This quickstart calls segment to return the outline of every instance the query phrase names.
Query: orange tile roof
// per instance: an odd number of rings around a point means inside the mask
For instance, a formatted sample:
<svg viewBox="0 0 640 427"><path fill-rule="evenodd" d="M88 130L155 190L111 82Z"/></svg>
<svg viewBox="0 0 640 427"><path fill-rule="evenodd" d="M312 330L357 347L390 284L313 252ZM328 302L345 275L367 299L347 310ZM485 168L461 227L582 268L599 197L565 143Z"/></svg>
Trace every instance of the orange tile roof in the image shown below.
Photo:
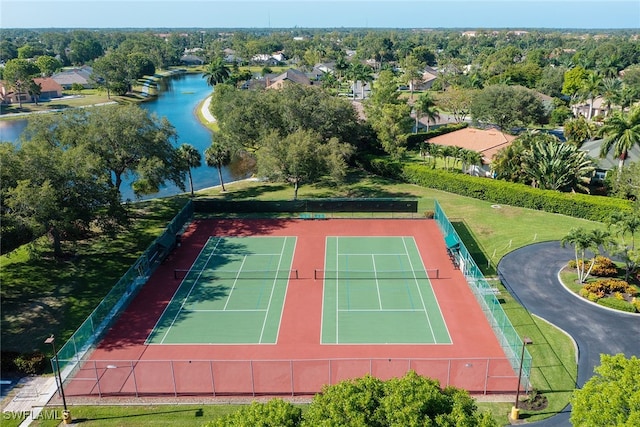
<svg viewBox="0 0 640 427"><path fill-rule="evenodd" d="M485 130L467 127L463 129L429 139L428 142L433 144L447 146L455 146L479 152L483 157L484 163L490 163L494 155L501 149L510 145L516 136L506 134L496 129L489 129Z"/></svg>

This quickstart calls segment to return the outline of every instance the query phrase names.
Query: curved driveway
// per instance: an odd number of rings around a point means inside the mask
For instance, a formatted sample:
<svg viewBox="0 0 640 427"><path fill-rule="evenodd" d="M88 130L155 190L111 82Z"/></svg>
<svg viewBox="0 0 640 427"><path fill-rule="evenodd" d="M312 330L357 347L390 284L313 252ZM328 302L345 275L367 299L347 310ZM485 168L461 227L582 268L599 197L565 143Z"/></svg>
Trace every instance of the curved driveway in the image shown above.
<svg viewBox="0 0 640 427"><path fill-rule="evenodd" d="M567 261L575 257L572 247L562 248L558 240L530 245L512 252L503 257L498 265L498 273L502 282L516 299L530 312L548 321L561 328L573 337L578 347L579 354L578 369L578 386L582 386L593 374L594 367L600 364L600 353L614 354L623 353L628 357L635 355L640 357L640 316L605 309L585 301L566 290L557 278L557 273ZM529 424L533 426L570 426L569 418L570 410L568 406L563 412L546 420Z"/></svg>

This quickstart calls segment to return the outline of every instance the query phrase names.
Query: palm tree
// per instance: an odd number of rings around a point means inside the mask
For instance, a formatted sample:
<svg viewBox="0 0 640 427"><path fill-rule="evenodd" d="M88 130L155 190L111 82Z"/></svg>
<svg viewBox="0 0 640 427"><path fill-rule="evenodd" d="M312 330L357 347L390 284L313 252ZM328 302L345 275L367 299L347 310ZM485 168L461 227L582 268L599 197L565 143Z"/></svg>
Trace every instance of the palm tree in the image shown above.
<svg viewBox="0 0 640 427"><path fill-rule="evenodd" d="M585 189L583 182L589 178L595 169L592 159L584 152L579 150L576 146L569 144L564 144L558 141L549 141L545 138L536 139L523 157L522 169L534 187L552 190L577 189L575 188Z"/></svg>
<svg viewBox="0 0 640 427"><path fill-rule="evenodd" d="M602 83L602 79L599 75L592 71L583 82L582 87L582 92L585 97L588 101L589 107L587 119L591 120L593 113L593 103L595 98L600 94L601 90Z"/></svg>
<svg viewBox="0 0 640 427"><path fill-rule="evenodd" d="M618 78L612 77L609 77L602 79L602 95L606 102L608 110L617 102L619 97L619 93L622 87L622 80Z"/></svg>
<svg viewBox="0 0 640 427"><path fill-rule="evenodd" d="M472 150L467 149L463 149L461 154L462 166L462 172L467 172L470 167L480 165L482 164L482 156L479 152Z"/></svg>
<svg viewBox="0 0 640 427"><path fill-rule="evenodd" d="M613 229L620 238L620 243L613 250L616 255L620 256L625 263L625 281L628 281L630 274L636 270L640 261L635 246L635 236L640 230L640 205L637 205L635 209L631 212L624 212L620 211L614 212L606 222L609 230ZM627 243L625 236L630 235L630 241Z"/></svg>
<svg viewBox="0 0 640 427"><path fill-rule="evenodd" d="M415 112L416 116L416 123L415 127L416 133L418 128L419 120L423 117L427 117L427 133L429 130L429 124L432 120L434 121L440 118L439 112L436 106L433 98L429 92L425 92L417 99L414 105Z"/></svg>
<svg viewBox="0 0 640 427"><path fill-rule="evenodd" d="M191 169L193 168L200 167L202 159L200 152L193 146L191 144L183 143L178 149L178 153L182 161L184 162L188 172L190 188L191 197L194 197L194 190L192 178L192 174Z"/></svg>
<svg viewBox="0 0 640 427"><path fill-rule="evenodd" d="M613 146L613 155L619 159L618 178L622 170L629 151L636 145L640 146L640 107L635 107L629 114L619 111L617 111L605 120L603 125L599 130L598 134L604 138L600 151L600 157L605 158Z"/></svg>
<svg viewBox="0 0 640 427"><path fill-rule="evenodd" d="M354 85L354 90L356 82L361 81L361 98L364 99L364 88L367 83L373 81L372 71L370 67L361 63L355 62L357 63L351 63L348 70L347 69L348 78L353 81ZM354 93L354 99L355 97L355 91Z"/></svg>
<svg viewBox="0 0 640 427"><path fill-rule="evenodd" d="M589 268L585 271L586 264L585 255L587 250L591 250L595 253L599 252L600 246L607 242L609 238L609 234L605 231L601 230L597 230L588 231L582 228L573 228L561 239L562 248L571 243L574 247L577 273L579 283L584 283L591 271L595 263L595 255L592 259Z"/></svg>
<svg viewBox="0 0 640 427"><path fill-rule="evenodd" d="M213 87L217 84L222 83L230 77L230 71L222 58L218 57L213 60L208 66L206 70L203 75L206 80L208 85Z"/></svg>
<svg viewBox="0 0 640 427"><path fill-rule="evenodd" d="M222 174L222 167L228 165L231 160L231 151L228 144L226 144L219 134L214 136L212 143L204 152L207 166L212 167L216 167L218 171L219 179L223 193L225 190Z"/></svg>

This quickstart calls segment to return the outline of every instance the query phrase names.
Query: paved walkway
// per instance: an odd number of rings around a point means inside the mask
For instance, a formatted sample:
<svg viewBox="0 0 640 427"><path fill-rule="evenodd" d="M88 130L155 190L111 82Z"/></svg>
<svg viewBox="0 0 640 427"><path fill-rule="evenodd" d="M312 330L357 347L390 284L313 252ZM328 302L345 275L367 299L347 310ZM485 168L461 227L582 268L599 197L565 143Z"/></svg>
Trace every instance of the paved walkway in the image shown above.
<svg viewBox="0 0 640 427"><path fill-rule="evenodd" d="M506 255L498 264L498 273L501 280L513 296L530 312L541 317L566 331L575 341L579 351L578 374L578 386L582 386L593 374L594 367L600 364L600 353L612 354L623 353L628 357L635 355L640 357L640 315L625 313L608 309L589 302L567 290L558 280L557 273L569 260L574 258L573 248L562 248L558 241L535 244L521 248ZM529 424L533 426L569 426L570 406L559 414L546 420Z"/></svg>
<svg viewBox="0 0 640 427"><path fill-rule="evenodd" d="M201 113L205 119L206 120L210 123L212 123L216 121L215 117L212 115L209 108L211 103L211 96L208 96L202 104L201 109Z"/></svg>

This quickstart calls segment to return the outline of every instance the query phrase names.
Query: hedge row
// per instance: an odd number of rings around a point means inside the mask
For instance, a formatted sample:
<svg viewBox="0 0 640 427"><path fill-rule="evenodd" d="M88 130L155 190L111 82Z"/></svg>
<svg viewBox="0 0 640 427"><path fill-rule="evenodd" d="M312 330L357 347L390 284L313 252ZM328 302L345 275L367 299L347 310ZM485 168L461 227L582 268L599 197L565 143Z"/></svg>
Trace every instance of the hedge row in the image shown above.
<svg viewBox="0 0 640 427"><path fill-rule="evenodd" d="M462 129L467 127L469 123L463 122L459 123L449 124L437 127L432 129L427 132L423 132L414 134L407 135L407 149L412 150L417 149L421 143L430 138L432 138Z"/></svg>
<svg viewBox="0 0 640 427"><path fill-rule="evenodd" d="M385 158L363 157L363 166L372 172L386 177L396 179L426 187L496 203L533 209L601 222L606 220L615 212L632 210L631 203L625 200L600 196L596 196L574 193L561 193L556 191L536 189L526 185L478 177L431 168L427 166L415 164L405 164Z"/></svg>

